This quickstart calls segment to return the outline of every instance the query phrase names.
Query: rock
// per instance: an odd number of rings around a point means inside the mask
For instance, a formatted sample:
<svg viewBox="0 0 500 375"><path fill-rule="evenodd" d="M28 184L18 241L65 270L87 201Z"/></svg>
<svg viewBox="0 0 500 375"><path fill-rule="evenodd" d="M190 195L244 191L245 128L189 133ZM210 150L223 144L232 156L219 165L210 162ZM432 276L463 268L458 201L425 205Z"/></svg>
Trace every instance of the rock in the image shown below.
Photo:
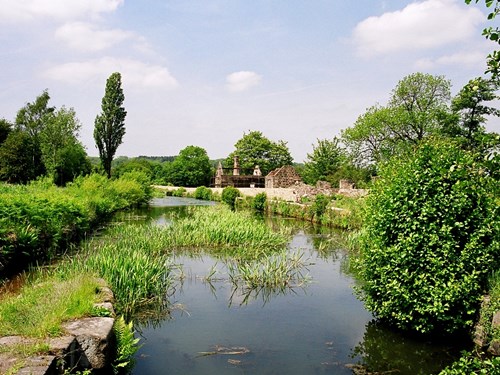
<svg viewBox="0 0 500 375"><path fill-rule="evenodd" d="M479 324L477 324L475 328L474 333L473 341L476 346L481 349L486 347L488 344L486 331L485 331L483 326Z"/></svg>
<svg viewBox="0 0 500 375"><path fill-rule="evenodd" d="M491 341L487 352L494 356L500 356L500 340L495 340Z"/></svg>
<svg viewBox="0 0 500 375"><path fill-rule="evenodd" d="M95 369L104 369L111 361L114 353L115 341L113 330L114 319L107 317L99 317L97 318L87 318L63 324L63 328L71 335L75 336L82 352L82 356L80 360L80 366Z"/></svg>
<svg viewBox="0 0 500 375"><path fill-rule="evenodd" d="M492 327L493 329L498 328L500 328L500 311L498 311L493 315L492 322Z"/></svg>
<svg viewBox="0 0 500 375"><path fill-rule="evenodd" d="M33 357L28 360L25 366L18 371L15 375L54 375L58 374L57 369L57 365L56 356L40 356L38 357Z"/></svg>

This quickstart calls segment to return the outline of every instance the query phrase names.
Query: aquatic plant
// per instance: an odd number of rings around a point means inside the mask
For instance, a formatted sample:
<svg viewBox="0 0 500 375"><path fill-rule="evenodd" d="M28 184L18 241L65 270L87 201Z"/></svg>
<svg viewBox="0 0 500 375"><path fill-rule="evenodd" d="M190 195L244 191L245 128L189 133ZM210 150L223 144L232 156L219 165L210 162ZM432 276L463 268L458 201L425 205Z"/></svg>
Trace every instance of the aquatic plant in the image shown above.
<svg viewBox="0 0 500 375"><path fill-rule="evenodd" d="M309 281L309 277L303 272L307 270L307 262L303 259L304 254L300 252L294 253L288 253L288 251L284 251L256 260L239 260L228 262L228 270L231 281L235 284L243 283L245 288L249 289L264 288L282 288L299 286Z"/></svg>
<svg viewBox="0 0 500 375"><path fill-rule="evenodd" d="M223 256L229 256L248 259L255 259L265 254L269 254L284 248L290 235L285 230L274 232L262 222L258 221L247 212L234 212L224 206L212 206L194 211L192 216L177 221L171 226L164 229L168 234L169 248L190 248L201 247L213 253L217 253Z"/></svg>
<svg viewBox="0 0 500 375"><path fill-rule="evenodd" d="M169 242L169 237L164 228L152 225L137 226L133 225L119 225L110 229L103 238L90 241L86 244L77 256L69 259L67 263L59 266L68 269L79 270L91 273L106 280L116 296L116 310L128 317L145 306L152 304L161 304L165 302L165 295L170 283L170 269L165 248Z"/></svg>

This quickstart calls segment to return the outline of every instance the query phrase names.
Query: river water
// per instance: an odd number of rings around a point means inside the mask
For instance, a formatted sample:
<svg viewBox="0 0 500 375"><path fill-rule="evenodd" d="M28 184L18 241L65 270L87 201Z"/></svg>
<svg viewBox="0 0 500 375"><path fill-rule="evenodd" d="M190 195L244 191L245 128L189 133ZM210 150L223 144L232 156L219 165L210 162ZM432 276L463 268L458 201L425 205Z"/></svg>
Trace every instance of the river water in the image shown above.
<svg viewBox="0 0 500 375"><path fill-rule="evenodd" d="M371 372L415 375L437 373L456 358L464 346L455 340L430 338L411 337L378 323L353 293L354 278L345 272L348 256L346 251L339 247L339 233L328 229L315 227L303 222L277 218L270 221L270 225L292 225L294 235L289 245L290 251L303 251L309 264L307 271L312 281L303 286L273 293L262 292L245 295L239 290L235 290L224 272L224 266L208 255L177 255L173 262L179 266L177 285L169 298L172 308L171 315L162 319L144 320L135 325L142 345L137 354L133 375L160 374L301 374L367 374ZM187 205L203 205L208 203L190 199L169 197L154 200L149 208L135 211L122 218L141 223L152 221L166 225L180 215L188 214ZM214 268L218 270L209 283L205 280Z"/></svg>

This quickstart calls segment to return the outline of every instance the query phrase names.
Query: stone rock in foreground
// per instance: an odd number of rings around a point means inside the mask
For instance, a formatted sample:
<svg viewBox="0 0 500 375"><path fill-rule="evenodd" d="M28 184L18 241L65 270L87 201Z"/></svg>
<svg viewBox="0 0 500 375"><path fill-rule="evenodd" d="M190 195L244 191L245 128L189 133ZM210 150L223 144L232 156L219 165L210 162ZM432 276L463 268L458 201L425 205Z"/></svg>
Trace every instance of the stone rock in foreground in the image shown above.
<svg viewBox="0 0 500 375"><path fill-rule="evenodd" d="M79 364L85 368L90 368L98 370L104 368L111 363L113 357L115 345L115 340L113 332L113 327L114 319L107 317L96 317L92 318L87 318L63 324L63 328L71 335L75 337L82 352Z"/></svg>

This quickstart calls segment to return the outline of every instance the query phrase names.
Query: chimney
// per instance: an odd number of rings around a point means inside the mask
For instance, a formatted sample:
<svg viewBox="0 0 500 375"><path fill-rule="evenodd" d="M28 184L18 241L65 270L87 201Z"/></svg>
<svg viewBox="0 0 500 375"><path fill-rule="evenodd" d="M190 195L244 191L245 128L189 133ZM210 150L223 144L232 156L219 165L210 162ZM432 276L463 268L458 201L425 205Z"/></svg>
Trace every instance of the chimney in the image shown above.
<svg viewBox="0 0 500 375"><path fill-rule="evenodd" d="M234 158L233 175L236 176L240 175L239 157L236 155L235 154Z"/></svg>

